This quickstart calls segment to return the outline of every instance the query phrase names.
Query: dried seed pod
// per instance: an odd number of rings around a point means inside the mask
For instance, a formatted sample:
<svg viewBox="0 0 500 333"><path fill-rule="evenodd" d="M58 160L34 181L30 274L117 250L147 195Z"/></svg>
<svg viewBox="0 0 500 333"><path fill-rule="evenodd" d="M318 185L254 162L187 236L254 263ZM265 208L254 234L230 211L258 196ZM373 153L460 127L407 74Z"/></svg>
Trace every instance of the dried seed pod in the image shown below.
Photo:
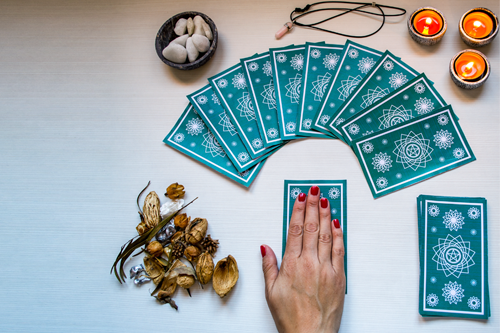
<svg viewBox="0 0 500 333"><path fill-rule="evenodd" d="M194 276L190 275L180 275L177 277L177 281L176 281L179 286L185 289L187 289L191 287L195 282L195 280Z"/></svg>
<svg viewBox="0 0 500 333"><path fill-rule="evenodd" d="M148 229L144 221L143 221L137 225L136 229L139 235L143 235Z"/></svg>
<svg viewBox="0 0 500 333"><path fill-rule="evenodd" d="M209 282L212 278L212 277L214 270L214 265L212 257L210 253L206 252L199 256L198 262L196 266L196 272L198 280L203 284L205 284Z"/></svg>
<svg viewBox="0 0 500 333"><path fill-rule="evenodd" d="M163 247L160 242L156 241L152 241L151 244L150 242L146 248L150 255L154 257L160 257L163 252Z"/></svg>
<svg viewBox="0 0 500 333"><path fill-rule="evenodd" d="M188 246L184 251L184 255L189 261L193 261L197 259L201 252L196 246Z"/></svg>
<svg viewBox="0 0 500 333"><path fill-rule="evenodd" d="M183 243L179 242L174 242L176 243L172 243L172 256L175 258L180 258L182 257L184 252L185 246Z"/></svg>
<svg viewBox="0 0 500 333"><path fill-rule="evenodd" d="M213 277L213 287L216 293L222 298L233 288L237 281L239 277L239 273L237 263L235 259L230 254L228 257L220 260L217 264L214 270Z"/></svg>
<svg viewBox="0 0 500 333"><path fill-rule="evenodd" d="M183 232L181 231L179 231L175 233L171 238L171 242L174 243L181 239L183 236Z"/></svg>
<svg viewBox="0 0 500 333"><path fill-rule="evenodd" d="M167 189L165 195L166 196L173 200L180 199L178 198L183 198L185 193L184 188L184 186L177 183L172 183Z"/></svg>
<svg viewBox="0 0 500 333"><path fill-rule="evenodd" d="M178 215L174 218L174 222L175 226L180 228L181 229L185 229L189 223L190 221L190 217L187 217L187 214L185 213Z"/></svg>
<svg viewBox="0 0 500 333"><path fill-rule="evenodd" d="M206 219L200 218L196 218L190 223L189 227L189 231L186 230L186 241L191 244L196 244L203 240L206 234L208 226L208 223Z"/></svg>
<svg viewBox="0 0 500 333"><path fill-rule="evenodd" d="M160 211L160 201L158 195L153 191L146 196L144 203L143 210L144 220L145 224L148 229L154 228L161 220Z"/></svg>
<svg viewBox="0 0 500 333"><path fill-rule="evenodd" d="M202 241L200 245L204 248L204 250L209 252L209 253L213 255L217 250L219 242L218 240L213 240L210 235L206 235L208 236Z"/></svg>
<svg viewBox="0 0 500 333"><path fill-rule="evenodd" d="M154 258L147 256L145 256L143 260L144 261L144 265L149 278L151 278L155 284L159 284L163 279L165 274L165 270L164 269Z"/></svg>

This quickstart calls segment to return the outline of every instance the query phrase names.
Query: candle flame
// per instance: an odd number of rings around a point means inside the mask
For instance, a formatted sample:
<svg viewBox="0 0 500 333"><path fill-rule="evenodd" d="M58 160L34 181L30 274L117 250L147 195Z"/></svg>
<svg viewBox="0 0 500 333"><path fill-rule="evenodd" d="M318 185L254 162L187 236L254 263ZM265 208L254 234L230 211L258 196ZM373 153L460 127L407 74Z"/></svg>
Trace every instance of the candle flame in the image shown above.
<svg viewBox="0 0 500 333"><path fill-rule="evenodd" d="M429 17L427 18L426 19L426 24L429 25L432 23L432 19Z"/></svg>
<svg viewBox="0 0 500 333"><path fill-rule="evenodd" d="M481 22L476 20L473 24L475 28L478 28L482 26L482 23Z"/></svg>
<svg viewBox="0 0 500 333"><path fill-rule="evenodd" d="M466 66L466 68L469 72L471 70L474 64L474 62L469 62Z"/></svg>

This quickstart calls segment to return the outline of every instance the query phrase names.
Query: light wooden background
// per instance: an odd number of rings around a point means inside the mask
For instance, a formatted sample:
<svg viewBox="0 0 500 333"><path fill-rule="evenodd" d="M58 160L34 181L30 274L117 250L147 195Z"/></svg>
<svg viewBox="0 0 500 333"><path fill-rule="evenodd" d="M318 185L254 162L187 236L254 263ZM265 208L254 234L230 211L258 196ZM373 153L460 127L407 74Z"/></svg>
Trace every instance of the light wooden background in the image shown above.
<svg viewBox="0 0 500 333"><path fill-rule="evenodd" d="M1 0L0 9L0 253L3 274L0 280L0 332L275 332L274 324L265 302L259 245L265 242L281 253L283 179L348 179L348 238L349 286L341 332L498 332L500 327L499 116L500 39L481 49L491 61L492 75L482 88L472 91L461 90L452 83L447 69L452 56L466 47L459 38L457 25L462 13L478 4L500 13L498 1L453 1L387 0L383 3L404 7L410 12L430 3L445 13L449 29L439 46L423 47L410 40L405 19L392 19L376 36L356 41L383 51L388 49L434 81L439 92L453 106L478 161L374 201L353 152L340 141L310 139L293 142L269 158L252 187L247 190L161 143L187 104L185 96L208 83L205 79L237 63L240 58L275 47L310 42L345 43L345 38L300 28L276 42L273 35L288 19L290 10L307 2L295 0L257 1L64 0ZM229 296L221 301L210 287L203 291L194 286L191 299L181 289L175 296L180 312L159 305L148 295L154 286L120 285L108 271L123 242L134 236L139 219L134 199L150 179L160 197L172 181L186 185L189 199L200 197L187 213L209 219L209 232L222 243L216 259L232 254L239 262L240 280ZM424 320L418 313L418 250L416 198L419 194L481 196L488 198L489 270L492 317L488 322L456 319ZM153 45L157 30L170 16L190 9L210 15L219 29L220 42L214 58L198 71L181 72L169 68L158 59ZM371 30L379 22L352 16L334 26L355 33Z"/></svg>

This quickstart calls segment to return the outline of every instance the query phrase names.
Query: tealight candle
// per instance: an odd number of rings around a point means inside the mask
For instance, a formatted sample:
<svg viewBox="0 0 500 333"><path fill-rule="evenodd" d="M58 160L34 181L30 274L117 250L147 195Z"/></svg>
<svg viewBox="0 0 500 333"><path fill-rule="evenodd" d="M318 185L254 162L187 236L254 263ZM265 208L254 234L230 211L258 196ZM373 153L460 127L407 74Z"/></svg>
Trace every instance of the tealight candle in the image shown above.
<svg viewBox="0 0 500 333"><path fill-rule="evenodd" d="M450 73L453 80L457 86L466 89L473 89L477 88L483 84L489 76L490 68L489 60L479 51L469 49L460 52L450 61Z"/></svg>
<svg viewBox="0 0 500 333"><path fill-rule="evenodd" d="M447 29L447 24L445 19L441 12L434 8L430 7L424 7L418 9L409 16L408 23L409 35L417 42L424 45L433 45L440 41Z"/></svg>
<svg viewBox="0 0 500 333"><path fill-rule="evenodd" d="M459 24L459 28L462 39L468 46L479 47L488 44L494 39L498 32L498 18L493 12L485 8L474 8L465 13L462 17Z"/></svg>

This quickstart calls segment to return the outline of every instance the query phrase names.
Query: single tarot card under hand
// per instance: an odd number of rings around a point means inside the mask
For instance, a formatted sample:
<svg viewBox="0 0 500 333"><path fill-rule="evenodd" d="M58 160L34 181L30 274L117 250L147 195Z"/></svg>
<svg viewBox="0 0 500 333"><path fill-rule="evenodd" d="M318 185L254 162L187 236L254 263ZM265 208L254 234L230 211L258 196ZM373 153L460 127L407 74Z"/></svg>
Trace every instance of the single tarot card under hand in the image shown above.
<svg viewBox="0 0 500 333"><path fill-rule="evenodd" d="M488 319L490 313L489 306L489 301L487 255L487 225L486 200L482 198L464 198L420 196L421 209L419 225L419 241L422 245L420 253L421 273L420 280L419 313L424 316L444 316Z"/></svg>
<svg viewBox="0 0 500 333"><path fill-rule="evenodd" d="M173 148L191 157L227 177L247 187L251 184L264 164L263 161L243 172L238 172L217 140L201 119L196 113L192 105L189 104L169 134L165 137L164 142Z"/></svg>
<svg viewBox="0 0 500 333"><path fill-rule="evenodd" d="M351 147L357 156L364 173L373 196L376 198L393 192L470 162L474 161L475 157L450 106L436 110L426 115L354 141Z"/></svg>

